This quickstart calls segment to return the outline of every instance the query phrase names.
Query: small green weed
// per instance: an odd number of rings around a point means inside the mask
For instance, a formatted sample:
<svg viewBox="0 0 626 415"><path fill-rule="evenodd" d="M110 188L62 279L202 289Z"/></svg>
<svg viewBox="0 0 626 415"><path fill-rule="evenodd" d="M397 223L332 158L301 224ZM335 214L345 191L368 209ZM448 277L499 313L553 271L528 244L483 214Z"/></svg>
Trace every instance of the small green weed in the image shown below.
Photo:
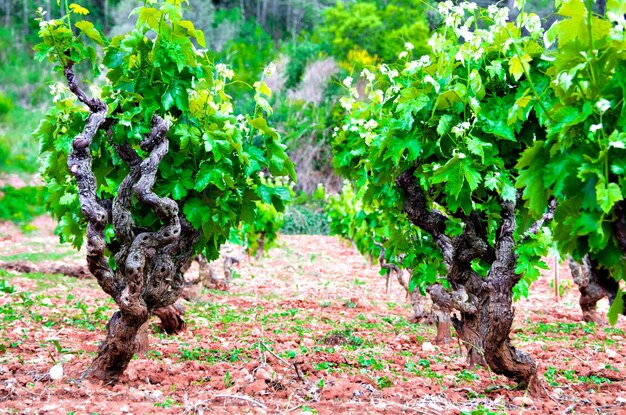
<svg viewBox="0 0 626 415"><path fill-rule="evenodd" d="M380 390L381 389L387 388L392 386L392 381L386 376L376 376L376 383Z"/></svg>
<svg viewBox="0 0 626 415"><path fill-rule="evenodd" d="M172 398L173 397L168 396L164 401L154 403L154 406L167 409L172 407L173 406L180 406L182 405Z"/></svg>
<svg viewBox="0 0 626 415"><path fill-rule="evenodd" d="M10 286L6 280L0 280L0 292L4 292L5 293L10 294L15 292L15 287L11 285Z"/></svg>
<svg viewBox="0 0 626 415"><path fill-rule="evenodd" d="M234 383L234 382L231 377L231 374L228 370L225 375L223 380L224 384L225 387L227 388L231 387Z"/></svg>
<svg viewBox="0 0 626 415"><path fill-rule="evenodd" d="M419 376L434 379L438 381L443 381L443 376L435 372L430 369L430 361L426 359L421 359L416 363L409 361L404 365L406 372L413 373Z"/></svg>
<svg viewBox="0 0 626 415"><path fill-rule="evenodd" d="M495 412L488 408L481 405L479 407L470 411L463 411L462 410L461 415L506 415L506 412Z"/></svg>
<svg viewBox="0 0 626 415"><path fill-rule="evenodd" d="M470 382L480 381L480 376L470 370L463 370L461 371L456 373L455 376L459 381Z"/></svg>

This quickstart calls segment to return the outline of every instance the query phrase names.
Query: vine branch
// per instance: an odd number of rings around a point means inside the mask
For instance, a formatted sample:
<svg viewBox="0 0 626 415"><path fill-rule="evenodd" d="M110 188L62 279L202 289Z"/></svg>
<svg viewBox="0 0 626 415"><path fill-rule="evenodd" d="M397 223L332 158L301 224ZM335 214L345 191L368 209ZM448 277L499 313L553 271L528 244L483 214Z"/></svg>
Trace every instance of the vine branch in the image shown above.
<svg viewBox="0 0 626 415"><path fill-rule="evenodd" d="M70 172L76 179L79 192L79 199L81 211L87 220L87 261L89 270L96 278L99 284L106 293L115 298L119 295L121 289L117 283L113 272L104 254L106 245L104 230L109 221L108 210L99 203L96 193L96 179L92 170L92 158L90 146L95 136L106 120L108 108L104 102L96 98L89 98L79 86L73 68L73 63L69 62L64 68L64 72L70 91L91 110L83 131L74 138L67 164Z"/></svg>

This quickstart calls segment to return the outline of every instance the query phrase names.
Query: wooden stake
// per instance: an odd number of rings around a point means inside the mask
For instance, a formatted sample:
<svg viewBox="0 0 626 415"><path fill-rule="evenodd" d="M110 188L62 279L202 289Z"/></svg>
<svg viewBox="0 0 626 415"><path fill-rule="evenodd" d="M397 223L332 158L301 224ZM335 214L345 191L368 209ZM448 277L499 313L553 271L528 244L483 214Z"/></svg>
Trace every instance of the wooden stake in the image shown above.
<svg viewBox="0 0 626 415"><path fill-rule="evenodd" d="M556 254L553 258L554 276L554 288L555 298L557 302L560 302L559 281L559 269L558 271L559 264L558 257Z"/></svg>

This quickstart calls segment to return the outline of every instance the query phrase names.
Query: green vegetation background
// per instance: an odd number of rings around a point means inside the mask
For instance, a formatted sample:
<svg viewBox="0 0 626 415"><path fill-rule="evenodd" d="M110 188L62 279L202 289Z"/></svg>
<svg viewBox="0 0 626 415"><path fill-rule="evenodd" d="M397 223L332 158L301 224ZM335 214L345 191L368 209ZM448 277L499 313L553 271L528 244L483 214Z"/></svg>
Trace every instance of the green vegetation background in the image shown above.
<svg viewBox="0 0 626 415"><path fill-rule="evenodd" d="M339 101L342 79L367 67L394 61L406 42L412 42L418 53L427 52L430 30L437 25L434 0L378 0L337 2L333 0L190 0L186 6L186 18L193 21L196 27L204 31L209 51L215 61L229 64L236 73L233 97L237 108L244 113L255 106L249 94L243 92L262 76L272 89L273 122L282 134L297 168L296 203L288 209L283 230L287 233L328 233L328 224L324 217L321 201L313 196L320 182L330 192L340 191L342 181L334 175L331 166L330 137L341 116ZM40 201L42 189L34 179L38 169L38 144L31 135L48 106L50 89L59 81L48 66L35 62L32 47L37 41L38 24L35 20L37 8L43 8L47 18L58 18L72 1L34 0L0 0L0 220L10 220L23 225L42 212ZM86 17L105 32L114 35L128 30L133 24L132 10L142 4L142 0L75 0L91 12ZM554 7L551 0L535 0L531 5L544 17ZM7 174L17 175L28 187L14 190ZM82 78L97 86L100 80L88 78L90 71L84 67ZM496 2L478 1L483 5Z"/></svg>

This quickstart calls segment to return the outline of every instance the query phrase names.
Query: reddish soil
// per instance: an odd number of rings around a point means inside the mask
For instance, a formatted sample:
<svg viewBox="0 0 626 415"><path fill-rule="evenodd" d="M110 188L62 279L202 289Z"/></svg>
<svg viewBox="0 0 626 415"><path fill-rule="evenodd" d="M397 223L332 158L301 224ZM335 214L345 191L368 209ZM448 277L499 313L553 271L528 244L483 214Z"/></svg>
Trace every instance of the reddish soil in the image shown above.
<svg viewBox="0 0 626 415"><path fill-rule="evenodd" d="M551 270L532 286L531 297L516 303L516 322L512 334L515 344L536 359L545 388L545 397L530 397L505 378L481 368L466 368L464 356L457 343L431 347L434 331L430 326L409 323L410 309L400 286L394 282L392 292L386 295L384 278L349 245L332 237L308 236L283 236L281 247L271 250L265 258L240 265L229 292L199 290L198 298L187 304L189 329L176 337L151 331L148 355L135 358L118 384L110 387L81 379L103 336L105 323L115 307L93 280L44 275L0 274L0 278L15 289L0 290L0 413L31 414L283 414L316 413L325 414L489 414L498 413L521 414L626 414L626 359L624 351L626 320L610 328L582 323L577 294L565 266L559 267L563 297L555 300ZM5 224L0 229L0 259L19 253L67 253L71 248L59 245L43 219L41 232L24 236ZM56 362L62 362L63 374L59 380L51 380L49 371ZM81 263L81 255L42 260Z"/></svg>

